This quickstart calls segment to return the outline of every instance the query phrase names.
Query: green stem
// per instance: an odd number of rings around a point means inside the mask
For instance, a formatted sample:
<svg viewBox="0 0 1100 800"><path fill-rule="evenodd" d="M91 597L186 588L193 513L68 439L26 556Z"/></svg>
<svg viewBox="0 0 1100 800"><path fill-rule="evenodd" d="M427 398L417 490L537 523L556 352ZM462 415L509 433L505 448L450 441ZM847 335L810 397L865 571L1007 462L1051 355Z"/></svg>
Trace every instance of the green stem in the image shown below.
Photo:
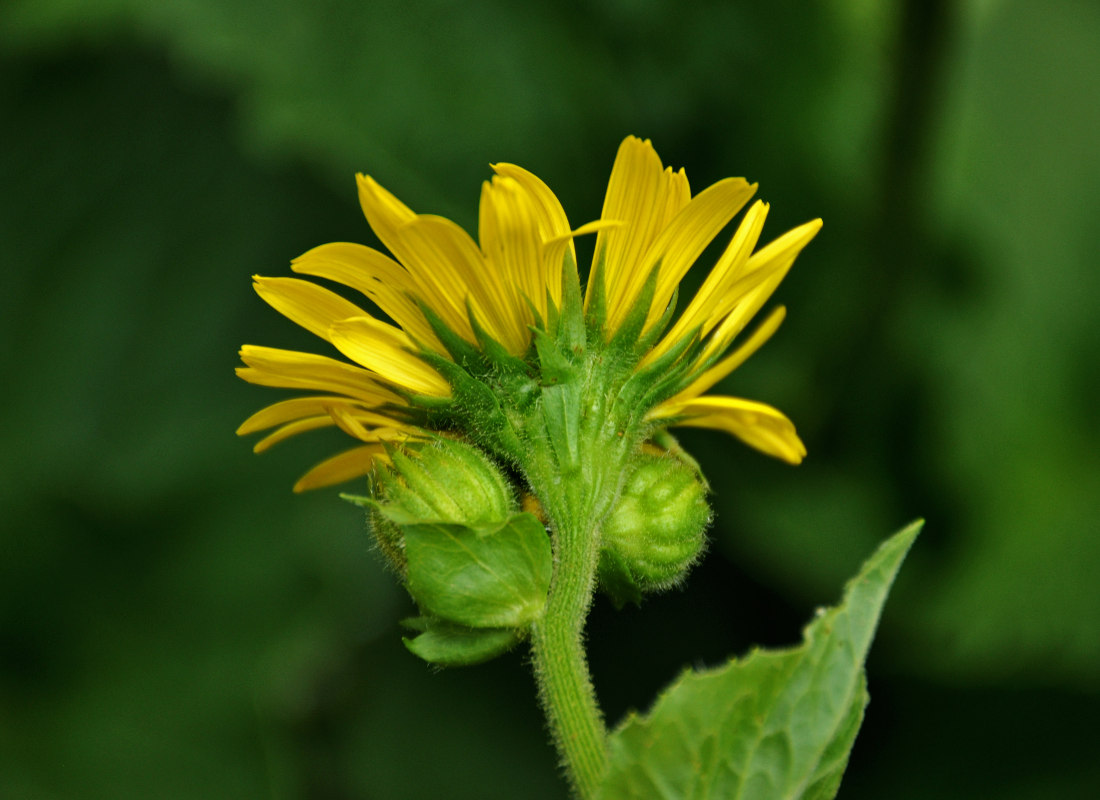
<svg viewBox="0 0 1100 800"><path fill-rule="evenodd" d="M583 643L583 628L593 593L598 551L598 535L594 524L572 524L575 520L555 520L554 533L556 557L555 572L544 617L533 628L531 639L535 673L541 700L559 752L577 795L585 800L595 797L607 764L606 731L590 678Z"/></svg>
<svg viewBox="0 0 1100 800"><path fill-rule="evenodd" d="M595 799L608 766L607 733L591 681L583 641L584 626L596 586L602 521L610 512L621 485L628 456L636 450L639 440L629 413L615 413L614 399L622 388L601 373L593 375L570 374L558 384L542 387L540 400L520 425L528 448L520 459L530 488L538 498L548 518L554 554L553 574L543 616L531 628L531 642L533 662L540 699L560 756L576 796L584 800ZM588 368L595 371L600 359L588 359Z"/></svg>

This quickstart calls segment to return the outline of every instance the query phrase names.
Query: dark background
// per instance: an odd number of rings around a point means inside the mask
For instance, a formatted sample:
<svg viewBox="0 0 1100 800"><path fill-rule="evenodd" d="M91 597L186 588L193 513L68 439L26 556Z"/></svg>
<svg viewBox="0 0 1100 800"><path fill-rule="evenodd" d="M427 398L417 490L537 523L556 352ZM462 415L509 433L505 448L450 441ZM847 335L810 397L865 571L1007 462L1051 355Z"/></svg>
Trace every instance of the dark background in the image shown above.
<svg viewBox="0 0 1100 800"><path fill-rule="evenodd" d="M1100 383L1100 254L1095 221L1100 205L1100 6L1093 2L567 2L563 3L159 0L6 0L0 8L0 326L3 332L0 449L0 797L20 800L166 798L564 798L522 651L478 668L434 673L402 648L397 623L411 604L370 552L359 512L328 490L295 497L289 487L303 470L344 443L337 435L300 437L259 458L232 431L245 416L282 396L233 377L239 344L319 347L252 294L250 274L289 275L288 259L327 240L374 241L357 207L353 172L368 171L418 211L443 213L473 228L479 184L495 160L532 168L558 192L575 226L598 215L616 145L629 132L651 138L666 163L686 167L696 191L729 174L756 180L773 208L765 239L819 215L826 225L776 295L790 310L784 329L721 390L773 403L795 420L811 454L799 469L773 462L724 437L691 430L682 437L713 481L717 514L709 556L686 587L622 614L599 601L588 628L595 683L611 721L647 703L683 664L712 665L755 644L792 644L817 605L835 602L843 582L881 539L918 515L929 521L892 594L869 665L872 700L841 798L1090 798L1100 784L1100 441L1095 406Z"/></svg>

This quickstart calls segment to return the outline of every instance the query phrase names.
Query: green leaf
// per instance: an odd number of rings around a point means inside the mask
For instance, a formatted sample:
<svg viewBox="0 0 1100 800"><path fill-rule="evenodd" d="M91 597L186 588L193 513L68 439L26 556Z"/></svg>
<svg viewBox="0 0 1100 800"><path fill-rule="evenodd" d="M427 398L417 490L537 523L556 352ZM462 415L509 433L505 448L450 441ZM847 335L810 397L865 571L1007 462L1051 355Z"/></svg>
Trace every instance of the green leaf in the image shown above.
<svg viewBox="0 0 1100 800"><path fill-rule="evenodd" d="M861 669L859 676L857 692L849 708L849 714L837 729L819 761L811 785L802 793L802 800L830 800L835 797L848 762L849 756L862 722L865 708L869 700L866 684L866 676Z"/></svg>
<svg viewBox="0 0 1100 800"><path fill-rule="evenodd" d="M475 527L456 524L426 523L403 525L408 565L407 588L426 614L474 628L523 628L541 615L546 600L552 569L550 542L544 527L531 513L518 513L499 525Z"/></svg>
<svg viewBox="0 0 1100 800"><path fill-rule="evenodd" d="M885 542L847 586L842 605L821 614L805 629L803 645L782 651L755 651L745 658L706 672L687 671L663 693L648 716L630 715L609 738L610 768L601 789L601 800L633 798L741 798L745 800L830 800L837 790L868 699L863 666L885 599L902 561L921 527L918 521Z"/></svg>
<svg viewBox="0 0 1100 800"><path fill-rule="evenodd" d="M418 618L410 622L410 627L423 631L413 638L403 637L403 642L410 651L426 661L443 666L463 666L481 663L504 653L517 643L522 637L522 633L510 628L489 628L475 629L430 618Z"/></svg>

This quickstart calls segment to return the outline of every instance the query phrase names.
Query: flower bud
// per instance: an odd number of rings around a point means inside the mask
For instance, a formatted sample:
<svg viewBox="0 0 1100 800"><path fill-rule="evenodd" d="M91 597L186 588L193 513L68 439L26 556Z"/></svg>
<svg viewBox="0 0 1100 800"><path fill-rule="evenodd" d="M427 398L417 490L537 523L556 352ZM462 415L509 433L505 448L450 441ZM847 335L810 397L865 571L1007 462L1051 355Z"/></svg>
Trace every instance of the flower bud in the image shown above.
<svg viewBox="0 0 1100 800"><path fill-rule="evenodd" d="M705 498L706 491L694 469L672 457L643 454L634 461L634 470L626 480L616 506L602 528L598 577L601 589L620 607L628 602L640 603L642 594L670 588L681 580L703 551L705 530L712 515Z"/></svg>
<svg viewBox="0 0 1100 800"><path fill-rule="evenodd" d="M516 503L511 487L497 466L476 447L460 441L438 438L430 442L396 449L390 454L391 466L378 466L375 477L374 495L369 503L371 527L382 551L399 572L405 572L404 544L401 525L433 522L475 525L503 521L515 511Z"/></svg>

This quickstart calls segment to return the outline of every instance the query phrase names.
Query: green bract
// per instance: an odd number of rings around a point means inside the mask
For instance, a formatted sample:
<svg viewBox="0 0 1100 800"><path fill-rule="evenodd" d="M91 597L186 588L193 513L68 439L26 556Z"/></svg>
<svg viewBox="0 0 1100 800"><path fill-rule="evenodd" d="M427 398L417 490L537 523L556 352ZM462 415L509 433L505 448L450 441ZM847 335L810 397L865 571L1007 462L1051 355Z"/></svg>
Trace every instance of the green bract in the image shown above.
<svg viewBox="0 0 1100 800"><path fill-rule="evenodd" d="M427 443L394 449L390 456L392 467L379 466L376 477L376 508L388 519L397 523L432 521L474 524L503 520L517 507L513 491L498 467L477 448L463 442L444 438L440 438Z"/></svg>
<svg viewBox="0 0 1100 800"><path fill-rule="evenodd" d="M695 469L671 457L642 454L635 459L614 510L602 528L600 560L598 570L600 587L619 607L628 602L640 603L642 594L666 589L680 582L703 551L705 529L711 516L704 489Z"/></svg>

